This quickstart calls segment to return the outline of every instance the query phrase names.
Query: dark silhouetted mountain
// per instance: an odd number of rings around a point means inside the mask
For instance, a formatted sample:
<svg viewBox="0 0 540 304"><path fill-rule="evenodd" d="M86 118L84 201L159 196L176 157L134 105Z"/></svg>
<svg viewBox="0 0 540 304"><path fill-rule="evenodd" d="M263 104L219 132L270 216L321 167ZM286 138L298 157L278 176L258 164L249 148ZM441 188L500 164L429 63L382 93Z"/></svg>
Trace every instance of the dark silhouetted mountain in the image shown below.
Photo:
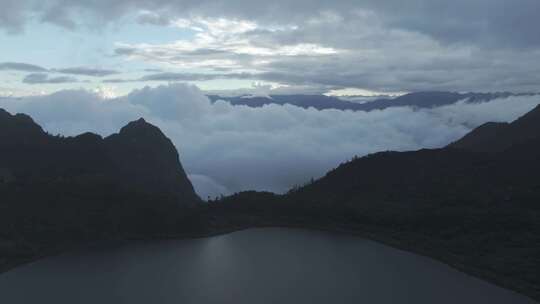
<svg viewBox="0 0 540 304"><path fill-rule="evenodd" d="M172 142L156 127L141 119L130 123L119 132L104 139L99 135L87 133L74 137L63 138L49 135L28 116L21 114L11 115L1 109L0 116L0 146L2 150L1 168L10 170L21 179L32 178L53 180L60 177L68 179L83 176L101 176L126 187L148 192L165 193L176 196L181 204L190 204L198 200L193 188L180 163L178 154Z"/></svg>
<svg viewBox="0 0 540 304"><path fill-rule="evenodd" d="M216 95L208 95L211 101L223 100L235 105L243 105L253 107L261 107L265 105L275 104L280 105L289 104L304 108L314 108L318 110L330 109L360 111L366 111L381 110L393 107L401 107L430 108L453 104L463 100L470 103L486 102L499 98L507 98L513 96L534 95L536 94L515 94L506 92L498 93L467 93L443 92L432 91L434 92L420 92L412 93L393 98L384 98L364 103L357 103L340 99L338 97L322 95L271 95L267 97L261 96L246 96L224 97Z"/></svg>
<svg viewBox="0 0 540 304"><path fill-rule="evenodd" d="M461 139L449 145L449 147L465 149L473 151L486 152L501 152L517 144L540 138L540 106L537 106L535 109L510 124L506 123L487 123L474 130Z"/></svg>
<svg viewBox="0 0 540 304"><path fill-rule="evenodd" d="M57 239L62 241L130 235L147 235L151 233L169 233L176 230L172 228L181 225L180 219L187 215L186 211L200 202L180 163L177 151L170 140L156 127L142 120L131 122L118 133L105 138L88 132L75 137L50 136L29 117L21 114L12 115L0 109L0 220L0 240L4 232L11 239L31 240L37 248Z"/></svg>
<svg viewBox="0 0 540 304"><path fill-rule="evenodd" d="M4 144L8 143L15 144L24 144L25 142L40 141L45 138L45 134L40 126L34 123L31 117L24 114L18 114L13 116L3 109L0 109L0 144Z"/></svg>
<svg viewBox="0 0 540 304"><path fill-rule="evenodd" d="M468 272L540 299L540 188L540 106L511 124L490 123L478 128L461 140L447 148L406 152L382 152L354 159L341 165L321 178L281 196L251 193L239 194L221 200L218 208L225 214L240 214L259 215L258 223L322 228L327 227L343 230L356 231L382 241L435 257Z"/></svg>
<svg viewBox="0 0 540 304"><path fill-rule="evenodd" d="M179 160L179 156L172 142L156 127L148 123L142 118L123 127L119 133L111 135L104 140L110 156L115 164L115 170L122 180L142 188L149 188L156 192L163 193L175 193L179 199L192 203L198 201L195 191L184 170Z"/></svg>

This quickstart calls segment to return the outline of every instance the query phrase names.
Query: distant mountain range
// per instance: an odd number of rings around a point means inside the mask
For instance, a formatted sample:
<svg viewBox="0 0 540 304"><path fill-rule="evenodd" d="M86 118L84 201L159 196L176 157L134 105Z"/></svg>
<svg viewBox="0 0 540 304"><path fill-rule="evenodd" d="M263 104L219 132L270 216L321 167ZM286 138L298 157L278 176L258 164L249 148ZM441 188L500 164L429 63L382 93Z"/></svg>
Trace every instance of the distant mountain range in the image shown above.
<svg viewBox="0 0 540 304"><path fill-rule="evenodd" d="M364 103L357 103L345 100L335 96L317 95L271 95L267 97L261 96L249 96L249 95L230 97L225 97L217 95L207 95L212 102L219 100L223 100L235 105L243 105L253 107L261 107L265 105L275 104L280 105L289 104L304 108L314 108L318 110L330 109L360 111L367 111L380 110L392 107L401 107L406 106L418 108L432 108L456 103L461 100L465 100L472 103L477 102L484 102L499 98L505 98L513 96L536 95L534 94L517 94L505 92L497 93L470 93L438 92L422 92L412 93L393 98L386 98L378 99Z"/></svg>
<svg viewBox="0 0 540 304"><path fill-rule="evenodd" d="M202 236L259 226L285 226L320 229L359 234L395 246L436 258L466 272L540 300L540 155L540 105L526 115L509 124L489 123L477 128L461 139L444 148L406 152L382 152L356 158L341 165L318 180L314 180L283 195L260 192L244 192L203 204L196 195L180 163L175 148L160 130L141 119L130 123L116 134L106 138L88 133L75 137L62 138L48 135L28 116L0 111L0 271L73 244L92 240ZM418 98L402 97L400 103L427 106L462 99L463 95L452 93L441 93L439 101L420 103ZM411 96L431 96L435 92Z"/></svg>

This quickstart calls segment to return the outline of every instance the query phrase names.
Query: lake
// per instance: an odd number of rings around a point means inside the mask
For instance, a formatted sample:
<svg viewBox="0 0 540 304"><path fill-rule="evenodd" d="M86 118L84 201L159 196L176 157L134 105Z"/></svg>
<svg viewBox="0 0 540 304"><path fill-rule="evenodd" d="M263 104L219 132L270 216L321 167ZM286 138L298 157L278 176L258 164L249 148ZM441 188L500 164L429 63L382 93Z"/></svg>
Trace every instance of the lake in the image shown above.
<svg viewBox="0 0 540 304"><path fill-rule="evenodd" d="M481 303L537 303L525 297L469 276L431 259L399 250L358 237L306 230L278 228L254 229L201 239L143 242L139 241L97 245L90 248L40 260L0 275L0 303L108 304L213 303L253 304L258 303L363 303L370 304L425 303L450 304Z"/></svg>

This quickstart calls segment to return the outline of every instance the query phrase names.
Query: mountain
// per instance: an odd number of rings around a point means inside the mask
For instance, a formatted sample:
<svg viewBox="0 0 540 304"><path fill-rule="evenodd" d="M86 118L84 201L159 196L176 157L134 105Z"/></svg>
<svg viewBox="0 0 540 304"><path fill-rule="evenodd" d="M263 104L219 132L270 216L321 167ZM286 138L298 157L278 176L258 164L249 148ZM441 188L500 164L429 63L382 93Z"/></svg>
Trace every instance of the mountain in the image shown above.
<svg viewBox="0 0 540 304"><path fill-rule="evenodd" d="M345 162L321 178L282 195L256 192L243 192L205 204L195 204L198 200L178 160L178 155L171 143L158 129L141 119L130 123L117 134L105 138L89 133L67 138L49 136L26 115L14 115L0 110L0 266L0 270L42 255L59 246L93 240L112 239L202 236L259 226L285 226L328 230L358 234L394 246L435 258L463 271L540 300L540 140L539 134L540 106L510 124L492 123L480 127L448 147L405 152L380 152Z"/></svg>
<svg viewBox="0 0 540 304"><path fill-rule="evenodd" d="M150 193L165 193L177 197L180 204L191 204L199 200L180 163L178 154L172 142L156 127L141 119L130 123L117 133L105 138L95 134L87 133L74 137L63 138L49 135L28 116L22 114L12 115L0 108L0 147L2 151L0 166L4 171L9 171L20 180L57 180L58 178L75 180L82 178L102 177L126 188L131 188Z"/></svg>
<svg viewBox="0 0 540 304"><path fill-rule="evenodd" d="M450 92L418 92L414 93L411 93L400 96L393 99L379 99L362 105L362 110L365 111L380 110L392 107L399 107L408 106L420 108L429 108L441 106L455 103L461 100L469 98L468 95Z"/></svg>
<svg viewBox="0 0 540 304"><path fill-rule="evenodd" d="M528 94L515 94L506 92L492 93L461 93L437 91L430 91L426 92L416 92L407 94L391 99L379 99L368 103L362 104L362 111L380 110L392 107L401 107L406 106L418 108L433 108L456 103L459 101L464 100L470 103L486 102L500 98L506 98L514 96L530 95Z"/></svg>
<svg viewBox="0 0 540 304"><path fill-rule="evenodd" d="M381 200L394 193L402 198L424 195L431 198L436 192L442 197L455 197L459 195L468 197L482 188L482 196L484 200L491 191L499 193L501 198L507 190L494 185L498 183L510 183L514 186L520 188L533 184L540 184L540 181L528 180L540 172L532 170L540 166L540 159L536 159L540 139L540 105L512 123L488 123L477 128L454 143L443 149L429 149L407 152L382 152L359 158L340 166L321 179L308 186L301 188L298 192L308 193L312 191L322 194L331 192L334 197L336 192L348 198L351 194L374 197L375 193L381 196Z"/></svg>
<svg viewBox="0 0 540 304"><path fill-rule="evenodd" d="M321 95L272 95L267 97L263 96L247 96L223 97L216 95L209 95L210 100L214 102L218 100L223 100L235 105L243 105L253 107L261 107L272 104L282 105L287 104L293 105L304 108L314 108L318 110L330 109L347 110L355 110L360 109L360 104L342 100L336 97Z"/></svg>
<svg viewBox="0 0 540 304"><path fill-rule="evenodd" d="M461 100L465 100L472 103L485 102L499 98L507 98L513 96L534 95L536 94L515 94L506 92L498 93L467 93L441 92L434 91L430 92L418 92L406 94L395 98L383 98L364 103L357 103L341 99L338 97L322 95L283 95L257 96L245 96L225 97L217 95L207 95L212 102L219 100L223 100L235 105L243 105L253 107L261 107L265 105L275 104L280 105L289 104L304 108L314 108L318 110L330 109L360 111L366 111L381 110L393 107L402 107L406 106L418 108L430 108L453 104Z"/></svg>
<svg viewBox="0 0 540 304"><path fill-rule="evenodd" d="M95 134L87 133L72 137L50 136L28 116L22 114L12 115L0 109L0 241L4 238L32 244L31 255L39 248L45 248L51 243L120 237L124 235L154 235L177 231L183 220L200 201L180 163L178 154L172 142L156 127L141 119L130 123L115 134L105 138Z"/></svg>
<svg viewBox="0 0 540 304"><path fill-rule="evenodd" d="M358 158L342 164L319 179L297 188L284 195L251 192L238 194L224 199L217 205L222 215L249 214L246 225L270 225L297 226L355 232L395 246L434 257L464 271L540 299L540 187L540 106L511 124L490 123L480 127L447 148L404 152L381 152ZM257 221L251 220L255 215L259 217Z"/></svg>
<svg viewBox="0 0 540 304"><path fill-rule="evenodd" d="M156 127L148 123L142 118L123 127L118 134L114 134L104 139L104 143L108 152L108 156L113 160L115 174L119 175L121 181L127 182L137 188L150 189L157 193L171 193L178 197L180 203L191 204L199 200L179 160L179 156L172 142Z"/></svg>
<svg viewBox="0 0 540 304"><path fill-rule="evenodd" d="M508 149L513 146L540 138L540 106L537 106L535 109L510 124L506 123L487 123L474 130L461 139L449 145L452 148L459 148L473 151L484 152L501 152Z"/></svg>

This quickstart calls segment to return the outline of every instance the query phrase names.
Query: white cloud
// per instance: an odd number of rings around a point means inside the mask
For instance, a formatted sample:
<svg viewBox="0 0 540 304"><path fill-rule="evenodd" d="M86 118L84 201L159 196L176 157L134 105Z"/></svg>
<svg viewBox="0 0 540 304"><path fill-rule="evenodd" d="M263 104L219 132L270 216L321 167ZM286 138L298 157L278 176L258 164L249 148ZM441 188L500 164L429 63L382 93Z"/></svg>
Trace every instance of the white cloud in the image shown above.
<svg viewBox="0 0 540 304"><path fill-rule="evenodd" d="M319 12L306 19L294 19L292 25L284 22L277 26L271 23L262 23L246 19L198 17L176 19L176 26L194 30L194 36L180 40L163 43L117 43L116 53L132 60L141 60L151 64L164 65L174 69L203 71L210 74L220 71L248 72L255 76L250 80L260 80L289 85L328 86L339 89L347 88L360 89L384 93L432 90L463 91L537 91L539 81L537 64L540 54L537 49L484 48L473 44L444 44L425 33L407 28L391 28L374 12L358 9L349 13L326 11Z"/></svg>
<svg viewBox="0 0 540 304"><path fill-rule="evenodd" d="M472 128L488 121L510 121L527 112L539 103L538 97L514 97L477 104L460 103L433 109L392 108L380 111L362 112L304 109L288 105L271 105L260 108L233 106L225 102L212 103L194 86L176 84L133 91L127 96L107 99L98 94L85 91L64 91L49 95L18 99L10 98L0 99L0 106L12 112L22 112L30 114L49 132L70 135L91 131L104 135L112 134L129 121L142 116L159 127L173 140L179 151L182 162L200 195L204 197L251 189L282 192L294 185L322 175L330 169L353 156L384 150L410 150L425 147L441 147L462 136Z"/></svg>
<svg viewBox="0 0 540 304"><path fill-rule="evenodd" d="M252 21L237 19L195 17L191 19L177 19L168 21L169 25L194 31L194 38L179 40L170 43L156 44L143 43L139 44L117 43L116 54L126 56L131 59L139 59L153 63L165 63L177 68L234 69L248 71L255 71L257 66L266 65L276 60L280 57L313 56L320 56L337 54L341 51L331 47L326 47L316 43L302 43L262 45L257 43L245 34L260 30L271 33L286 30L293 30L297 27L264 27ZM163 23L164 21L152 13L143 13L143 22Z"/></svg>
<svg viewBox="0 0 540 304"><path fill-rule="evenodd" d="M189 174L188 177L194 186L196 192L200 194L201 196L204 195L203 199L207 200L208 198L213 199L222 195L224 195L231 192L226 187L218 183L208 176L195 174Z"/></svg>

